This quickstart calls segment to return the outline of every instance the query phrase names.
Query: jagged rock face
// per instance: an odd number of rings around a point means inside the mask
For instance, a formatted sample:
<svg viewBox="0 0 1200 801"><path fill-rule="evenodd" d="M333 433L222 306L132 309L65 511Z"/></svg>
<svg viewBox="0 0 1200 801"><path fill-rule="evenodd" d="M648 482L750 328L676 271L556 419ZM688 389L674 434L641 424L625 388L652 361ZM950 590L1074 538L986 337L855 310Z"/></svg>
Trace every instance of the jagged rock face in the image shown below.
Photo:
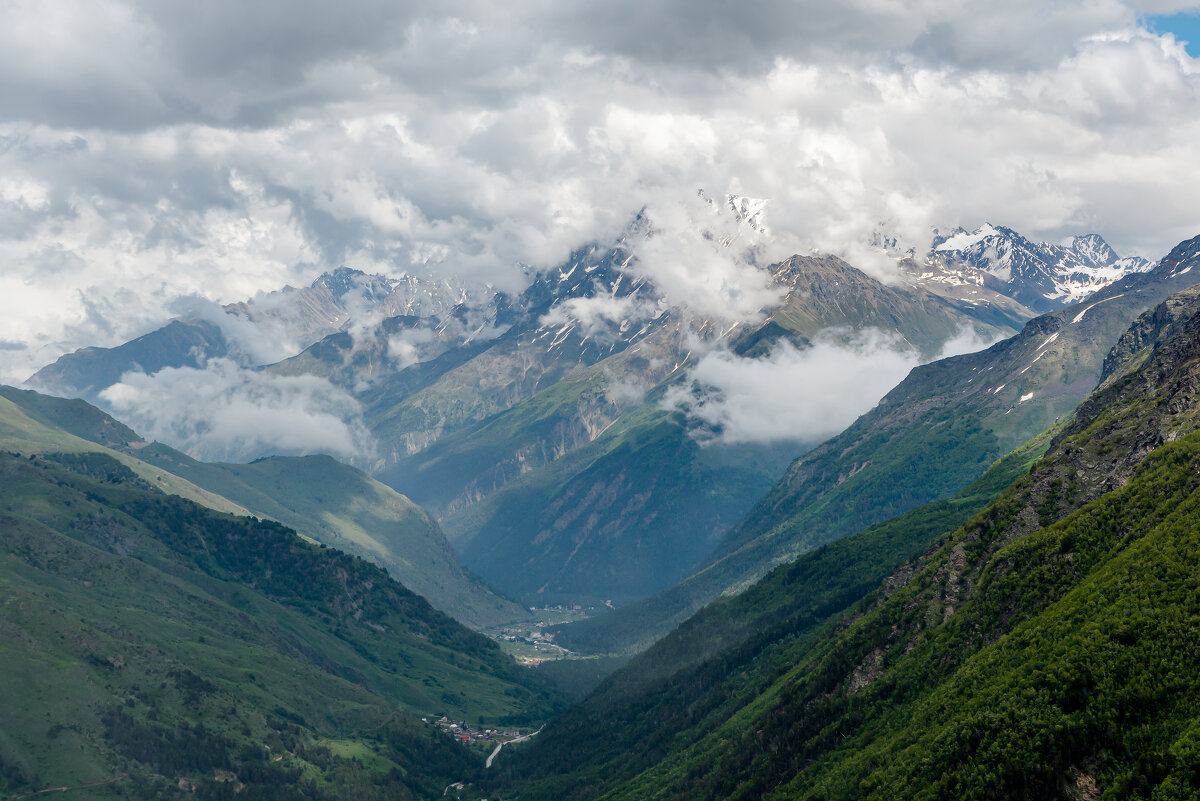
<svg viewBox="0 0 1200 801"><path fill-rule="evenodd" d="M1100 380L1103 387L1118 377L1141 366L1154 348L1177 333L1180 326L1188 321L1200 305L1200 284L1176 293L1140 316L1114 345L1104 361ZM1154 271L1174 280L1186 280L1185 276L1191 274L1200 250L1200 237L1181 243L1165 257Z"/></svg>
<svg viewBox="0 0 1200 801"><path fill-rule="evenodd" d="M1152 350L1175 334L1179 326L1190 318L1200 306L1200 287L1195 287L1176 294L1141 315L1113 347L1106 357L1102 367L1101 384L1106 385L1113 379L1141 366Z"/></svg>
<svg viewBox="0 0 1200 801"><path fill-rule="evenodd" d="M316 278L309 287L299 288L288 287L247 301L226 306L226 311L267 327L272 327L299 348L306 348L326 336L343 331L357 319L361 321L401 316L436 318L446 315L458 307L469 305L486 308L497 294L486 287L469 288L456 282L406 275L398 279L368 274L356 269L340 267Z"/></svg>
<svg viewBox="0 0 1200 801"><path fill-rule="evenodd" d="M1079 301L1128 274L1145 271L1154 266L1149 261L1136 257L1121 259L1097 233L1075 237L1065 245L1035 243L1009 228L986 224L972 233L959 228L953 235L936 237L927 260L949 274L967 272L961 280L984 285L1008 295L1036 312L1041 313Z"/></svg>

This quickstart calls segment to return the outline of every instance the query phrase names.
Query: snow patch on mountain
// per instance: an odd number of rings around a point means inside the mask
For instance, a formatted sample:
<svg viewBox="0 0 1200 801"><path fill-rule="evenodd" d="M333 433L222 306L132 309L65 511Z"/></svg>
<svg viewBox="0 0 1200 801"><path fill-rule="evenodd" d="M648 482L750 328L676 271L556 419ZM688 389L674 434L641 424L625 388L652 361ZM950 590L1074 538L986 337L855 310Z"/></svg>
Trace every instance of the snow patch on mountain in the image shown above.
<svg viewBox="0 0 1200 801"><path fill-rule="evenodd" d="M998 233L996 229L989 224L986 223L974 232L969 232L961 228L954 234L938 245L934 249L940 252L968 250L988 237Z"/></svg>
<svg viewBox="0 0 1200 801"><path fill-rule="evenodd" d="M1040 312L1078 302L1129 274L1149 270L1154 264L1139 257L1121 258L1099 234L1090 234L1072 237L1060 245L1032 241L1009 228L986 223L973 231L958 228L948 236L936 235L924 268L917 271L918 276L945 282L961 281L987 285Z"/></svg>

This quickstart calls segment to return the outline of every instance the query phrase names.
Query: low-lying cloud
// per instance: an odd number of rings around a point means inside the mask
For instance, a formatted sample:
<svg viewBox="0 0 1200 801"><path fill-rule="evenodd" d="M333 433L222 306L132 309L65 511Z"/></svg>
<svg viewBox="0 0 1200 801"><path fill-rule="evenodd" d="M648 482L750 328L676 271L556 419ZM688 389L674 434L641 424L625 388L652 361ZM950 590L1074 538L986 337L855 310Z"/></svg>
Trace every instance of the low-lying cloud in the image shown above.
<svg viewBox="0 0 1200 801"><path fill-rule="evenodd" d="M681 306L700 316L718 319L747 321L757 319L763 310L778 303L786 293L757 262L761 246L770 239L740 219L723 203L708 202L703 196L692 198L684 197L660 200L644 209L651 228L648 235L631 243L635 257L629 267L651 280L671 306Z"/></svg>
<svg viewBox="0 0 1200 801"><path fill-rule="evenodd" d="M245 462L266 455L300 455L323 452L362 465L373 455L373 441L361 418L361 408L354 398L318 376L279 376L247 369L228 359L215 359L204 368L168 368L154 374L126 373L120 382L101 392L101 398L114 414L143 435L176 447L201 460Z"/></svg>
<svg viewBox="0 0 1200 801"><path fill-rule="evenodd" d="M186 321L205 321L220 329L232 353L248 366L259 366L273 364L295 355L307 344L295 341L287 326L272 319L253 320L228 312L218 304L197 295L190 295L179 298L170 304L170 309Z"/></svg>
<svg viewBox="0 0 1200 801"><path fill-rule="evenodd" d="M387 352L395 368L399 370L403 369L422 360L423 354L427 346L435 340L435 333L427 327L417 327L403 330L390 336L387 341Z"/></svg>
<svg viewBox="0 0 1200 801"><path fill-rule="evenodd" d="M979 332L971 326L963 324L954 335L943 344L936 358L941 359L964 354L977 352L989 347L1006 338L1003 334L997 332L990 336L981 336Z"/></svg>
<svg viewBox="0 0 1200 801"><path fill-rule="evenodd" d="M591 297L570 298L558 303L545 314L539 322L541 326L555 327L575 325L581 335L609 344L616 341L623 325L635 325L653 317L660 311L656 303L639 295L616 296L604 294Z"/></svg>
<svg viewBox="0 0 1200 801"><path fill-rule="evenodd" d="M607 387L605 393L606 400L611 404L622 409L639 405L643 402L648 391L648 387L641 381L634 379L625 379L612 382Z"/></svg>
<svg viewBox="0 0 1200 801"><path fill-rule="evenodd" d="M780 340L765 357L743 358L723 349L705 354L691 370L687 382L668 391L663 402L664 408L684 410L697 439L731 444L791 441L813 444L838 433L871 408L919 363L918 354L894 336L875 329L865 329L847 343L842 338L820 337L810 346L802 349Z"/></svg>

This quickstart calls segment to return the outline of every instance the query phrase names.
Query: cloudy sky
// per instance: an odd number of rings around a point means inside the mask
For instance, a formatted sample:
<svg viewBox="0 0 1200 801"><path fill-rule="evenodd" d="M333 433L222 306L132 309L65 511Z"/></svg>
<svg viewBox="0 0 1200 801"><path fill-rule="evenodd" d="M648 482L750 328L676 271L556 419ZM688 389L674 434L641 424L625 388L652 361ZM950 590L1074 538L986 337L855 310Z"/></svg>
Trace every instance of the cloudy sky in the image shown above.
<svg viewBox="0 0 1200 801"><path fill-rule="evenodd" d="M548 266L587 240L612 236L642 207L665 210L698 189L768 199L775 256L814 248L852 256L880 228L920 245L932 228L998 222L1047 241L1097 230L1122 253L1158 258L1178 240L1200 233L1200 67L1173 32L1195 19L1155 17L1200 8L1200 3L1106 0L992 3L973 0L690 2L682 0L613 0L607 3L348 0L174 3L131 0L0 0L0 380L15 381L76 346L116 344L162 323L181 295L235 301L346 264L370 271L455 274L513 287L523 265Z"/></svg>

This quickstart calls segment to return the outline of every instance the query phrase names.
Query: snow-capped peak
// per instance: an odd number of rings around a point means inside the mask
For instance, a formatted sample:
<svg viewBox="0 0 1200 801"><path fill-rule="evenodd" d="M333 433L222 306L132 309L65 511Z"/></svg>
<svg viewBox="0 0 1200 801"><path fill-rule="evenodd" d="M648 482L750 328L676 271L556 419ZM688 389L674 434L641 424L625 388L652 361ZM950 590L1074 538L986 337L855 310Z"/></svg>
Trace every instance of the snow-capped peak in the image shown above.
<svg viewBox="0 0 1200 801"><path fill-rule="evenodd" d="M1122 259L1100 235L1094 233L1071 237L1061 245L1034 242L1011 229L986 223L974 231L958 228L950 236L935 235L927 262L938 264L947 275L973 269L986 274L985 279L995 289L1010 296L1036 311L1046 311L1076 302L1132 272L1143 272L1152 266L1150 262L1136 257Z"/></svg>
<svg viewBox="0 0 1200 801"><path fill-rule="evenodd" d="M705 204L712 213L712 217L700 223L702 235L706 238L717 242L723 247L728 247L746 235L751 241L759 241L770 234L766 221L766 213L769 201L765 199L730 194L726 194L723 204L708 196L702 188L697 193L697 198Z"/></svg>
<svg viewBox="0 0 1200 801"><path fill-rule="evenodd" d="M956 232L936 246L935 250L941 252L967 250L988 237L1001 234L998 230L989 223L984 223L980 228L973 232L969 232L959 227Z"/></svg>
<svg viewBox="0 0 1200 801"><path fill-rule="evenodd" d="M769 234L769 230L766 224L766 210L769 202L765 199L731 195L726 195L727 206L731 209L738 220L744 223L753 230L764 235Z"/></svg>
<svg viewBox="0 0 1200 801"><path fill-rule="evenodd" d="M1088 234L1083 236L1071 237L1064 242L1064 246L1077 254L1086 261L1096 266L1108 266L1118 261L1118 255L1099 234Z"/></svg>

